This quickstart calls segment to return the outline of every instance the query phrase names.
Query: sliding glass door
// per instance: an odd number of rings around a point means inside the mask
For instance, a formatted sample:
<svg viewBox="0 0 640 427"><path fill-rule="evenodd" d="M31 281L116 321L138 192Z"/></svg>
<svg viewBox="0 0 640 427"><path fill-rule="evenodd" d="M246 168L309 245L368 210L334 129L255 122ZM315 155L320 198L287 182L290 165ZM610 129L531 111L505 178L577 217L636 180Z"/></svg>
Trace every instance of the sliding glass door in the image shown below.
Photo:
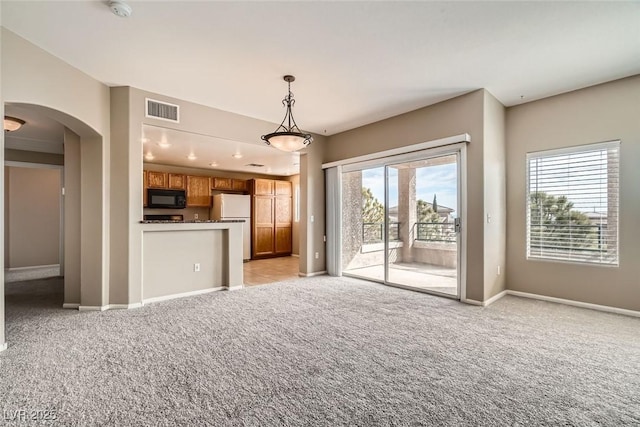
<svg viewBox="0 0 640 427"><path fill-rule="evenodd" d="M460 298L460 283L459 276L461 208L460 179L460 150L443 149L392 157L364 164L344 166L342 176L342 214L341 269L343 274L381 282L386 284L439 294L456 298Z"/></svg>

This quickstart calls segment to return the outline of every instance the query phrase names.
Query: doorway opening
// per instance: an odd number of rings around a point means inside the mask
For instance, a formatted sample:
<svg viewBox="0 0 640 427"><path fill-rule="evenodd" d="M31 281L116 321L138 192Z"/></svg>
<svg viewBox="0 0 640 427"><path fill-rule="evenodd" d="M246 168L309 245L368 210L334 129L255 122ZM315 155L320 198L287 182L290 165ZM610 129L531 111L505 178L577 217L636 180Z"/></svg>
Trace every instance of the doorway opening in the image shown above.
<svg viewBox="0 0 640 427"><path fill-rule="evenodd" d="M462 246L461 231L462 206L461 165L462 148L429 149L428 150L343 166L341 176L341 214L340 271L345 275L375 281L389 285L460 299L461 295Z"/></svg>

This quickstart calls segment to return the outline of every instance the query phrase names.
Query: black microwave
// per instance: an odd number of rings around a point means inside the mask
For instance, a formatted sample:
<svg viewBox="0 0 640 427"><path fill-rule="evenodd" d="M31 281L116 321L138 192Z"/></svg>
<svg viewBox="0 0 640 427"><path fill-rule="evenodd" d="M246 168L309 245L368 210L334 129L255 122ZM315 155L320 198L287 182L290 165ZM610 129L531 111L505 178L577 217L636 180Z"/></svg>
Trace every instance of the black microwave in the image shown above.
<svg viewBox="0 0 640 427"><path fill-rule="evenodd" d="M147 208L162 208L179 209L186 208L186 194L185 190L150 189L147 192Z"/></svg>

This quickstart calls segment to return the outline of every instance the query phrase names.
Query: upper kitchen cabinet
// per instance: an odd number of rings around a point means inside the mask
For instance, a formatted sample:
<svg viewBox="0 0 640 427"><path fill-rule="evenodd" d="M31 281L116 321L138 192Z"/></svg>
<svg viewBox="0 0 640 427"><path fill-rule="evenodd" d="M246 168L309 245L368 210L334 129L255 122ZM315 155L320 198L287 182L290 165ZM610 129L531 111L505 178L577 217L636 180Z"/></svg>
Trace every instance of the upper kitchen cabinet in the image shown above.
<svg viewBox="0 0 640 427"><path fill-rule="evenodd" d="M148 185L148 172L147 170L143 170L143 207L147 207L148 201L148 195L147 191Z"/></svg>
<svg viewBox="0 0 640 427"><path fill-rule="evenodd" d="M181 174L168 173L168 188L171 189L185 189L186 185L186 179L185 175Z"/></svg>
<svg viewBox="0 0 640 427"><path fill-rule="evenodd" d="M151 171L147 171L147 188L158 188L163 189L167 188L168 184L168 177L167 173L163 172Z"/></svg>
<svg viewBox="0 0 640 427"><path fill-rule="evenodd" d="M254 179L252 187L252 195L267 195L271 196L274 195L275 187L274 180L266 179Z"/></svg>
<svg viewBox="0 0 640 427"><path fill-rule="evenodd" d="M214 177L212 180L212 189L222 191L247 192L247 182L246 180L227 178L218 177Z"/></svg>
<svg viewBox="0 0 640 427"><path fill-rule="evenodd" d="M192 176L188 175L186 178L187 190L186 188L187 200L187 207L211 207L211 180L209 177L199 176Z"/></svg>

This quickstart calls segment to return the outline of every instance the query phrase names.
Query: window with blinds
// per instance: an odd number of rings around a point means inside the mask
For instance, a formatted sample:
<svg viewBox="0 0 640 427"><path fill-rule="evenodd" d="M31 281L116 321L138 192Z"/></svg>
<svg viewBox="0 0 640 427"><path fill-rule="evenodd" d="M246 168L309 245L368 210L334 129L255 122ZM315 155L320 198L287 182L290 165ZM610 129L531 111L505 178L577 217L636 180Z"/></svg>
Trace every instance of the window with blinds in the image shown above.
<svg viewBox="0 0 640 427"><path fill-rule="evenodd" d="M527 155L527 258L612 265L618 265L619 149L619 141L587 145L566 149L531 153Z"/></svg>

